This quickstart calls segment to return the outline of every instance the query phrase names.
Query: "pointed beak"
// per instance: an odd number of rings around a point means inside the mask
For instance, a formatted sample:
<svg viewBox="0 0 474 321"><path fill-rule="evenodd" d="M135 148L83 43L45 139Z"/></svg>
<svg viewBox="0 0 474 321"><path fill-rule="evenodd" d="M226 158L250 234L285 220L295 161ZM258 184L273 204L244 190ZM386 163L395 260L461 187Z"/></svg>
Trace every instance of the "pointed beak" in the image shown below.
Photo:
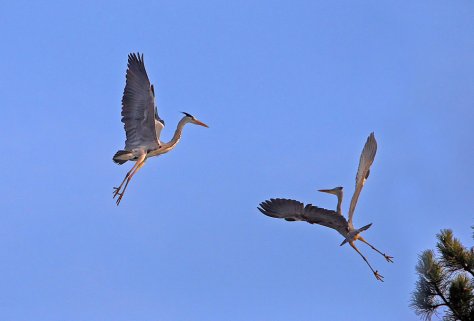
<svg viewBox="0 0 474 321"><path fill-rule="evenodd" d="M195 118L194 122L197 126L198 125L208 128L209 128L209 126L202 122L196 119Z"/></svg>
<svg viewBox="0 0 474 321"><path fill-rule="evenodd" d="M327 193L334 194L334 191L331 189L321 189L317 191Z"/></svg>

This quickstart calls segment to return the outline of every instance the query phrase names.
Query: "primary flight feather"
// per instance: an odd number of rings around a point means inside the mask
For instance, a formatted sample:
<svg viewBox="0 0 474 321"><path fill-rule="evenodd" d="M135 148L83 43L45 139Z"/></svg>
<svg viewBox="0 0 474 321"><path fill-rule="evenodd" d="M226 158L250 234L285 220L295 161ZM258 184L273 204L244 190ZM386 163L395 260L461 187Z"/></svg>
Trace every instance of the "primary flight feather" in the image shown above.
<svg viewBox="0 0 474 321"><path fill-rule="evenodd" d="M357 251L367 264L373 273L377 280L383 281L383 277L373 268L365 257L354 244L355 240L360 240L382 255L389 262L393 262L391 257L380 251L366 241L359 233L366 230L373 224L366 225L359 229L355 229L352 222L354 212L360 193L367 178L377 150L377 143L373 132L368 138L362 151L356 176L355 190L350 205L348 220L343 216L341 206L343 198L343 187L336 187L332 189L323 189L318 191L336 195L338 200L336 211L320 208L309 204L305 205L299 201L279 198L267 200L261 203L258 208L265 215L276 218L281 218L287 221L304 221L309 223L322 225L336 230L345 238L341 245L348 243Z"/></svg>
<svg viewBox="0 0 474 321"><path fill-rule="evenodd" d="M118 196L116 203L119 205L129 183L132 178L145 163L149 157L158 156L168 152L174 148L181 138L184 125L190 123L206 127L208 126L191 115L185 112L183 117L179 122L172 138L167 144L160 141L160 135L165 123L158 115L158 109L155 100L155 94L154 87L150 82L145 68L143 55L132 53L128 57L128 67L126 73L126 84L124 90L122 101L122 120L126 135L125 148L116 152L112 160L117 164L121 165L128 161L134 161L135 163L131 170L126 175L119 187L114 187L114 198Z"/></svg>

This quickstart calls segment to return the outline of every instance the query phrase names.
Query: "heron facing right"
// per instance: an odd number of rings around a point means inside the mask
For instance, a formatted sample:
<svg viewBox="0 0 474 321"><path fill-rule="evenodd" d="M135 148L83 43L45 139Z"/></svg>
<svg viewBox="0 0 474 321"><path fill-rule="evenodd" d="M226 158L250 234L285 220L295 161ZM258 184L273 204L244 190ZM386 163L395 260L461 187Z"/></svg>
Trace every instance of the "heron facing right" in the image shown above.
<svg viewBox="0 0 474 321"><path fill-rule="evenodd" d="M360 157L359 165L356 178L355 190L351 200L348 216L348 221L342 214L341 206L343 197L343 187L338 187L331 189L322 189L318 191L337 195L337 211L329 210L308 204L305 207L303 203L298 201L289 199L272 199L261 202L258 208L263 214L271 217L284 219L287 221L305 221L311 224L319 224L334 229L340 233L344 238L341 246L347 243L363 258L373 273L377 280L383 281L383 276L379 274L377 270L374 270L364 255L359 250L354 243L357 240L361 241L383 256L389 262L393 262L392 257L381 252L363 238L360 233L368 229L373 223L364 226L358 229L354 228L352 221L355 208L361 191L365 182L369 175L371 166L374 160L377 148L377 143L375 139L374 133L371 133L366 142Z"/></svg>

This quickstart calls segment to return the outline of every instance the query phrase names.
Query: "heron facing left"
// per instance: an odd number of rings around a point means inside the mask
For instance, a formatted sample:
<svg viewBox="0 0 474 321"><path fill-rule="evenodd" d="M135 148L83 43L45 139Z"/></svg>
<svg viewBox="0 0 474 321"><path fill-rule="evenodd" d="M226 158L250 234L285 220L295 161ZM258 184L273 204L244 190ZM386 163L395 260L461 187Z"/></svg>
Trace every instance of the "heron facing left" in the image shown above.
<svg viewBox="0 0 474 321"><path fill-rule="evenodd" d="M169 142L160 142L160 135L166 123L159 117L158 110L155 100L155 94L154 87L150 82L145 68L143 55L132 53L128 55L128 67L126 73L126 83L122 100L122 120L126 134L125 148L116 152L112 160L117 164L121 165L128 161L136 162L118 187L114 187L113 198L118 197L115 204L119 205L129 183L132 178L143 166L149 157L158 156L167 153L177 145L181 138L184 126L189 123L205 127L209 127L206 124L200 121L190 114L183 112L184 115L178 123L174 134L172 138Z"/></svg>
<svg viewBox="0 0 474 321"><path fill-rule="evenodd" d="M303 203L295 200L278 198L267 200L259 204L258 209L264 214L271 217L284 219L287 221L305 221L311 224L319 224L334 229L344 237L344 241L340 244L341 246L347 243L360 255L370 268L377 280L383 281L383 276L378 271L374 269L366 258L355 245L355 241L359 240L369 246L375 251L382 255L389 262L393 262L392 257L380 251L367 241L360 234L372 226L372 223L356 229L353 225L353 215L361 191L369 175L371 166L375 158L377 147L377 143L373 132L368 137L361 154L356 179L355 189L349 206L348 221L342 214L341 206L343 198L343 187L336 187L332 189L322 189L318 191L336 195L338 200L336 211L329 210L308 204L305 207Z"/></svg>

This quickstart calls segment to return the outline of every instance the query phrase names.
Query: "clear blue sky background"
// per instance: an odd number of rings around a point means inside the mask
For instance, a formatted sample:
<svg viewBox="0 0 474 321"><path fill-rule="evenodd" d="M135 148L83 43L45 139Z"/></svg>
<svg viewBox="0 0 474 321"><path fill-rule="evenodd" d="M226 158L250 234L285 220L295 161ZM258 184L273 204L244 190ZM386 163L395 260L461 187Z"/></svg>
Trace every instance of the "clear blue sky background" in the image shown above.
<svg viewBox="0 0 474 321"><path fill-rule="evenodd" d="M435 245L435 233L450 227L465 244L473 245L471 226L474 222L474 3L470 1L188 1L20 1L2 1L0 12L0 70L2 167L0 241L0 320L252 320L419 320L409 307L418 253ZM209 124L209 129L188 125L176 150L162 157L151 159L133 180L121 205L117 208L111 194L132 164L117 166L110 160L115 151L124 147L124 133L119 114L128 52L143 51L149 75L156 88L160 114L167 122L162 137L169 140L183 109ZM374 223L364 236L380 249L396 257L393 265L361 243L360 248L385 278L385 283L377 282L359 256L348 246L338 247L342 239L334 230L302 223L290 223L266 217L256 210L258 203L270 197L293 198L327 208L335 208L335 198L315 191L321 188L346 186L345 212L352 193L359 154L370 131L375 131L379 147L370 177L361 196L355 216L356 226Z"/></svg>

